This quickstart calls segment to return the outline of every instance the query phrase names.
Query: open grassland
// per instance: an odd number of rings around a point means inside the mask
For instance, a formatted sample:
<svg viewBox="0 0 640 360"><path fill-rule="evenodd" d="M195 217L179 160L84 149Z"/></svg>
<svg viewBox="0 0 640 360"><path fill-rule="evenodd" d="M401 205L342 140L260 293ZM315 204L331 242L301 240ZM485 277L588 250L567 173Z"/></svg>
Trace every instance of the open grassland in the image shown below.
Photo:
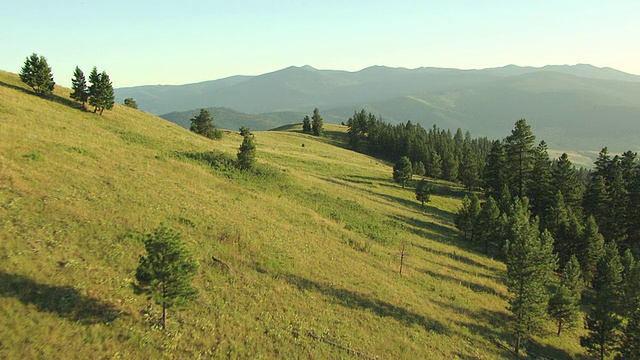
<svg viewBox="0 0 640 360"><path fill-rule="evenodd" d="M208 140L149 114L117 105L101 117L78 109L68 99L69 90L58 88L48 101L31 95L14 74L0 72L0 358L346 358L364 355L384 359L506 359L512 356L495 342L508 343L505 266L458 243L451 217L460 205L462 189L442 183L432 183L438 192L423 209L414 199L413 191L392 183L390 164L339 147L346 128L327 124L327 138L318 139L295 130L256 133L259 169L251 174L213 166L207 160L213 150L234 156L243 138L228 131L222 140ZM201 266L195 280L200 296L181 312L170 311L168 332L158 327L160 309L132 291L131 284L143 246L127 234L156 228L161 222L178 229ZM537 351L558 359L575 357L580 350L574 331L557 338L550 336L536 340ZM398 272L403 243L407 252L402 276ZM229 264L230 272L211 259L213 255Z"/></svg>

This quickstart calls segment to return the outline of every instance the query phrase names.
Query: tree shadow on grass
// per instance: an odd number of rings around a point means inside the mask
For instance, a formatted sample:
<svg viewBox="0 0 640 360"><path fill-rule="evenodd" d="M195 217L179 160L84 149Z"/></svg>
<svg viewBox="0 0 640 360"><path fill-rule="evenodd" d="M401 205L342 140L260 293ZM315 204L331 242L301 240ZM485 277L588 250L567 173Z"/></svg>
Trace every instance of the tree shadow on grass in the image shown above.
<svg viewBox="0 0 640 360"><path fill-rule="evenodd" d="M0 82L0 86L8 88L25 93L26 94L38 97L45 100L50 100L57 103L76 109L83 111L86 111L80 104L72 100L73 99L63 97L56 94L49 94L42 96L38 95L34 92L23 87L18 86L1 81Z"/></svg>
<svg viewBox="0 0 640 360"><path fill-rule="evenodd" d="M26 305L33 305L40 311L53 313L64 318L87 325L99 323L107 323L111 322L120 316L121 312L112 305L93 298L81 295L75 288L68 286L56 286L38 283L27 277L22 275L12 274L0 271L0 297L12 297L17 299Z"/></svg>
<svg viewBox="0 0 640 360"><path fill-rule="evenodd" d="M453 283L457 283L466 288L476 293L481 293L495 296L501 298L506 301L507 299L504 295L499 293L492 287L465 280L455 277L443 274L436 273L432 271L425 269L416 269L420 272L430 276L444 281Z"/></svg>
<svg viewBox="0 0 640 360"><path fill-rule="evenodd" d="M400 215L394 215L390 218L403 224L409 225L408 230L421 237L432 239L442 243L451 243L451 239L455 237L456 232L452 229L443 225L433 222L429 222L414 218Z"/></svg>
<svg viewBox="0 0 640 360"><path fill-rule="evenodd" d="M289 274L282 274L278 277L282 277L285 281L301 290L315 291L334 298L335 302L345 307L356 309L369 310L381 317L391 317L406 326L410 326L414 324L420 325L428 331L434 331L441 334L446 333L446 329L439 321L427 318L422 315L412 312L406 309L381 300L369 298L366 295L357 293L346 289L338 288L328 284L322 284L297 275Z"/></svg>

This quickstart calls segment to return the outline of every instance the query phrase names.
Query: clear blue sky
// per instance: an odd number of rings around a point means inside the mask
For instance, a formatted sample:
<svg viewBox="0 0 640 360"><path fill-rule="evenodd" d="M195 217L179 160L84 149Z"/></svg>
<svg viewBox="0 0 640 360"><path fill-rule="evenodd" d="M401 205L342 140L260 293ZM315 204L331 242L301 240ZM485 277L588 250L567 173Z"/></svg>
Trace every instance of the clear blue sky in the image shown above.
<svg viewBox="0 0 640 360"><path fill-rule="evenodd" d="M257 75L293 65L309 65L321 69L359 70L372 65L413 68L424 66L471 69L503 66L509 64L528 66L586 63L601 67L609 67L640 75L640 1L541 0L537 1L504 0L466 1L365 1L335 0L313 1L302 0L174 1L23 0L19 1L4 0L0 8L3 15L0 24L0 69L18 73L27 55L36 52L47 57L57 83L69 87L74 67L78 64L87 74L93 66L107 71L116 87L150 84L181 84L216 79L234 75Z"/></svg>

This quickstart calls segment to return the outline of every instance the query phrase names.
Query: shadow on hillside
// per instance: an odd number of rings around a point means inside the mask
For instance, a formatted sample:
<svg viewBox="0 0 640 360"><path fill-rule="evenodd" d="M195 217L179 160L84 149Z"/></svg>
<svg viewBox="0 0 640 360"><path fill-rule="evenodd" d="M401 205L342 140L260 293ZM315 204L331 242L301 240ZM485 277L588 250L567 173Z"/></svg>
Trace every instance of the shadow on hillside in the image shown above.
<svg viewBox="0 0 640 360"><path fill-rule="evenodd" d="M448 275L436 273L432 271L425 269L415 269L422 273L430 276L447 282L456 283L477 293L481 293L495 296L501 298L506 301L508 299L502 294L496 292L494 288L484 285L479 284L474 282L463 280L459 278Z"/></svg>
<svg viewBox="0 0 640 360"><path fill-rule="evenodd" d="M500 283L504 283L505 278L499 271L480 265L482 270L489 272L488 274L483 272L473 271L461 268L461 267L450 264L447 264L436 261L430 257L425 259L440 267L445 267L455 272L462 272L467 274L470 276L481 277ZM413 243L412 245L428 252L431 251L423 246ZM454 254L451 258L457 259Z"/></svg>
<svg viewBox="0 0 640 360"><path fill-rule="evenodd" d="M87 325L99 323L107 323L113 321L122 314L112 305L93 298L81 295L75 288L68 286L55 286L38 283L27 277L22 275L12 274L0 271L0 297L12 297L17 299L26 305L33 305L40 311L53 313L64 318Z"/></svg>
<svg viewBox="0 0 640 360"><path fill-rule="evenodd" d="M14 90L22 92L29 95L40 97L41 99L50 100L63 105L76 109L80 110L84 110L81 105L75 102L71 98L68 99L58 95L54 94L50 94L42 96L39 96L32 91L19 86L0 81L0 86L6 87Z"/></svg>
<svg viewBox="0 0 640 360"><path fill-rule="evenodd" d="M396 221L409 225L408 229L415 234L421 237L432 239L442 243L451 243L451 239L455 238L456 232L452 229L443 225L433 222L429 222L414 218L401 215L394 215L390 217Z"/></svg>
<svg viewBox="0 0 640 360"><path fill-rule="evenodd" d="M321 141L328 144L348 150L353 150L348 143L348 136L346 133L338 131L331 131L323 130L323 136L318 138Z"/></svg>
<svg viewBox="0 0 640 360"><path fill-rule="evenodd" d="M363 294L359 294L346 289L337 288L331 285L318 283L300 276L289 274L282 274L278 277L282 278L290 284L297 287L301 291L305 290L318 292L324 295L332 296L337 303L346 307L356 309L369 310L381 317L391 317L406 326L410 326L414 324L420 325L428 331L434 331L441 334L446 332L445 327L438 321L433 319L429 319L406 309L377 299L372 299Z"/></svg>

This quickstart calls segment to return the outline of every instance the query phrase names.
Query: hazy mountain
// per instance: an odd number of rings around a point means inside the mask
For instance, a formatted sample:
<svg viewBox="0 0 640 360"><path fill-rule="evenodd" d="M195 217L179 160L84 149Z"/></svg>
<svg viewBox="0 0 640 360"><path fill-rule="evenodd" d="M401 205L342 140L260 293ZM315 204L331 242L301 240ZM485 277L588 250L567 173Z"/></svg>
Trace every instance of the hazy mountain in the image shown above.
<svg viewBox="0 0 640 360"><path fill-rule="evenodd" d="M344 122L355 111L363 108L392 123L411 121L420 123L426 127L436 124L442 128L461 128L471 131L474 136L505 137L517 119L526 118L540 139L546 139L551 148L573 150L598 150L606 145L616 152L629 148L637 150L640 143L640 76L628 74L609 68L598 68L590 65L530 67L509 66L479 70L467 70L436 68L405 69L376 66L353 72L315 69L309 66L292 67L257 76L239 76L207 82L177 86L147 86L116 89L117 101L132 96L142 109L156 114L197 109L203 107L224 107L234 109L245 114L227 112L218 116L219 126L230 124L231 130L243 125L257 130L299 121L317 106L327 122ZM170 120L178 115L162 115Z"/></svg>

